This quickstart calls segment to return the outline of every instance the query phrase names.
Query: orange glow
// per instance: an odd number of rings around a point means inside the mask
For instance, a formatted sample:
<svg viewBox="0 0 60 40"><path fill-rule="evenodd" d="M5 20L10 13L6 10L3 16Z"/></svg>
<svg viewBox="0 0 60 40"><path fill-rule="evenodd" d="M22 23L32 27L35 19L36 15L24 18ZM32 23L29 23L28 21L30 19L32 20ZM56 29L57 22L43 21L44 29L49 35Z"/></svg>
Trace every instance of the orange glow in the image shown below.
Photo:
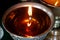
<svg viewBox="0 0 60 40"><path fill-rule="evenodd" d="M31 25L31 23L29 19L24 20L24 22L28 24L27 25L29 28Z"/></svg>
<svg viewBox="0 0 60 40"><path fill-rule="evenodd" d="M13 19L15 15L13 12L10 14L10 18Z"/></svg>
<svg viewBox="0 0 60 40"><path fill-rule="evenodd" d="M36 19L32 18L32 20L30 20L31 18L27 19L25 19L24 22L27 22L32 21L30 22L34 21L37 21L38 22Z"/></svg>
<svg viewBox="0 0 60 40"><path fill-rule="evenodd" d="M27 28L26 31L27 32L31 31Z"/></svg>
<svg viewBox="0 0 60 40"><path fill-rule="evenodd" d="M35 21L37 20L33 18L32 20Z"/></svg>
<svg viewBox="0 0 60 40"><path fill-rule="evenodd" d="M29 6L28 11L28 15L31 16L32 16L32 8L33 7Z"/></svg>
<svg viewBox="0 0 60 40"><path fill-rule="evenodd" d="M28 38L34 38L32 36L26 35L24 35Z"/></svg>
<svg viewBox="0 0 60 40"><path fill-rule="evenodd" d="M32 20L30 17L29 19L25 19L22 23L27 23L27 26L30 27L32 22L36 22L39 23L36 19L32 18Z"/></svg>
<svg viewBox="0 0 60 40"><path fill-rule="evenodd" d="M59 2L58 0L55 2L55 6L57 6Z"/></svg>
<svg viewBox="0 0 60 40"><path fill-rule="evenodd" d="M55 6L59 6L60 8L60 0L42 0L49 4Z"/></svg>
<svg viewBox="0 0 60 40"><path fill-rule="evenodd" d="M29 22L29 20L27 19L25 20L23 21L25 22Z"/></svg>
<svg viewBox="0 0 60 40"><path fill-rule="evenodd" d="M31 23L27 23L27 26L30 27L31 25Z"/></svg>
<svg viewBox="0 0 60 40"><path fill-rule="evenodd" d="M31 18L33 17L29 17L29 20L33 19Z"/></svg>
<svg viewBox="0 0 60 40"><path fill-rule="evenodd" d="M27 38L34 38L31 36L27 36Z"/></svg>

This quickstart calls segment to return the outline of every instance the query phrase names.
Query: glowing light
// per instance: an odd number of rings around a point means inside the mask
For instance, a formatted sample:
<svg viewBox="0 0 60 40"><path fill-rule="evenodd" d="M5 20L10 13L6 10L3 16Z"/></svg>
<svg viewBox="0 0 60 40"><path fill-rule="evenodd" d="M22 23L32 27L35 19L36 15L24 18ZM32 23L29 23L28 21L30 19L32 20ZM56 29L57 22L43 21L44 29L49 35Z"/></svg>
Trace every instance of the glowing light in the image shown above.
<svg viewBox="0 0 60 40"><path fill-rule="evenodd" d="M31 31L27 28L26 31L27 32Z"/></svg>
<svg viewBox="0 0 60 40"><path fill-rule="evenodd" d="M56 7L59 2L58 0L55 2L55 5Z"/></svg>
<svg viewBox="0 0 60 40"><path fill-rule="evenodd" d="M54 40L57 40L56 36L55 38L54 36Z"/></svg>
<svg viewBox="0 0 60 40"><path fill-rule="evenodd" d="M14 15L13 11L9 17L12 19L14 18L15 14Z"/></svg>
<svg viewBox="0 0 60 40"><path fill-rule="evenodd" d="M26 35L24 35L28 38L34 38L32 36Z"/></svg>
<svg viewBox="0 0 60 40"><path fill-rule="evenodd" d="M31 25L31 23L27 23L27 26L30 27Z"/></svg>
<svg viewBox="0 0 60 40"><path fill-rule="evenodd" d="M29 20L33 19L31 18L33 17L29 17Z"/></svg>
<svg viewBox="0 0 60 40"><path fill-rule="evenodd" d="M28 11L28 15L31 16L32 16L32 8L33 7L29 6Z"/></svg>
<svg viewBox="0 0 60 40"><path fill-rule="evenodd" d="M55 35L57 35L57 31L55 31Z"/></svg>
<svg viewBox="0 0 60 40"><path fill-rule="evenodd" d="M25 22L29 22L29 20L27 19L25 20L23 21Z"/></svg>
<svg viewBox="0 0 60 40"><path fill-rule="evenodd" d="M27 38L32 38L32 36L27 36Z"/></svg>

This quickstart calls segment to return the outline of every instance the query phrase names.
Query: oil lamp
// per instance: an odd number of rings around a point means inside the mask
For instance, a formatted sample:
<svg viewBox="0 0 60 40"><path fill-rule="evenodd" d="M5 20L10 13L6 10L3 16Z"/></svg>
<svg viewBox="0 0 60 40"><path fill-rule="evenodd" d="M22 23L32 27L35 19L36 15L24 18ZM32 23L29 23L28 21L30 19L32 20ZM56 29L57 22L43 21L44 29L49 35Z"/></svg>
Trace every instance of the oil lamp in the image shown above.
<svg viewBox="0 0 60 40"><path fill-rule="evenodd" d="M26 2L24 3L19 3L13 6L6 11L2 19L2 24L6 31L12 36L14 40L43 40L46 36L51 30L53 27L52 28L54 21L54 17L50 9L40 4L31 2Z"/></svg>

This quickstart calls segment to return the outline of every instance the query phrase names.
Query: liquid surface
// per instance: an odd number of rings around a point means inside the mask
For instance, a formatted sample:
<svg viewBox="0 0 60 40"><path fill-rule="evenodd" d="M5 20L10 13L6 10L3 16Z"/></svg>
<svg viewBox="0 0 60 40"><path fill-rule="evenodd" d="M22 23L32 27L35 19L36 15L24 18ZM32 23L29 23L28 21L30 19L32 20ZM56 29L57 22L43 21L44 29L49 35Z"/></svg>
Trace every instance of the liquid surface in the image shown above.
<svg viewBox="0 0 60 40"><path fill-rule="evenodd" d="M15 34L19 36L25 36L23 37L31 36L35 36L40 34L47 30L50 26L51 25L51 21L48 15L43 11L39 9L33 7L32 10L32 18L38 21L38 22L32 20L32 24L31 22L32 25L29 27L28 28L25 22L23 22L24 20L29 18L28 12L26 11L28 11L28 7L21 7L23 8L19 8L12 11L7 15L5 20L5 24L4 24L7 30L14 34Z"/></svg>

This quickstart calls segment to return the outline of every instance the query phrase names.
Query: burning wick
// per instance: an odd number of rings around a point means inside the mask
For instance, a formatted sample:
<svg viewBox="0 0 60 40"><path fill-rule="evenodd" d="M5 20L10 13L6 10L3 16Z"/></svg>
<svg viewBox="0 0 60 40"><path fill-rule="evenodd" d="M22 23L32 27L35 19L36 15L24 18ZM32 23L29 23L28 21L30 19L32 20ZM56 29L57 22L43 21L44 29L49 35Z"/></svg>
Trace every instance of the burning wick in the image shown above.
<svg viewBox="0 0 60 40"><path fill-rule="evenodd" d="M28 11L29 19L29 23L28 21L27 25L29 28L31 26L32 14L32 8L33 7L29 6Z"/></svg>

